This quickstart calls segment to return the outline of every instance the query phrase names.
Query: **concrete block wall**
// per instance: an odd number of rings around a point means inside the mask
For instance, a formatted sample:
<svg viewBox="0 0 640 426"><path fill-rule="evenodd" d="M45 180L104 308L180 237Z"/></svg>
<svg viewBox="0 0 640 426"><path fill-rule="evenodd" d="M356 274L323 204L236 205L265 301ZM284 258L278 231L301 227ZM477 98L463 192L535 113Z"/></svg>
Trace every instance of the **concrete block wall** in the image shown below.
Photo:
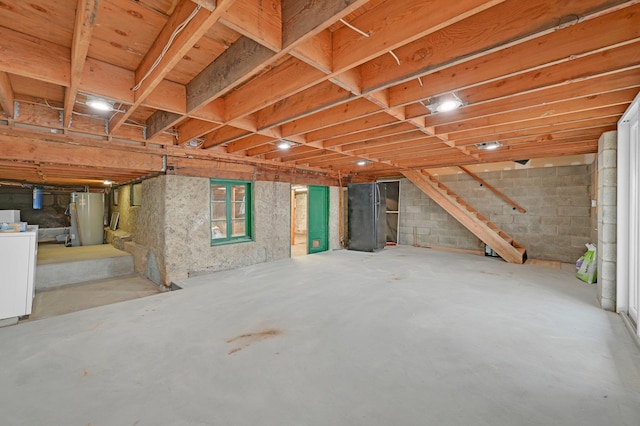
<svg viewBox="0 0 640 426"><path fill-rule="evenodd" d="M573 263L586 251L585 244L591 241L591 165L536 168L479 173L480 177L512 199L528 211L523 214L514 209L465 173L440 176L439 179L480 212L526 247L529 258L552 260ZM401 180L399 244L432 245L464 249L483 250L484 244L470 232L407 180Z"/></svg>
<svg viewBox="0 0 640 426"><path fill-rule="evenodd" d="M616 305L616 293L617 225L617 132L613 131L603 134L599 140L597 162L597 190L598 194L597 221L597 269L598 273L597 286L597 297L603 309L615 311Z"/></svg>
<svg viewBox="0 0 640 426"><path fill-rule="evenodd" d="M450 247L469 250L484 250L481 241L412 183L406 179L401 179L400 183L399 210L398 244L421 246L437 246Z"/></svg>
<svg viewBox="0 0 640 426"><path fill-rule="evenodd" d="M21 220L33 225L37 225L41 228L53 228L66 227L70 226L70 218L64 214L67 207L70 201L70 192L66 192L47 189L43 190L42 209L33 210L33 189L27 188L4 186L0 186L0 210L20 210Z"/></svg>

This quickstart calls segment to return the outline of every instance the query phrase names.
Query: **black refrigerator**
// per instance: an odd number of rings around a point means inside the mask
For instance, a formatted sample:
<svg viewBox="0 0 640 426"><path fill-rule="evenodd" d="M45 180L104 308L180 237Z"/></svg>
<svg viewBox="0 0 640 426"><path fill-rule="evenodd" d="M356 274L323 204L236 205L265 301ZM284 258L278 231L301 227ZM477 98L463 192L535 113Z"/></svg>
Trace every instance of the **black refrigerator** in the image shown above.
<svg viewBox="0 0 640 426"><path fill-rule="evenodd" d="M348 184L348 249L353 250L371 252L377 251L384 248L386 244L386 224L385 220L386 208L386 200L385 187L376 183L365 183L361 184Z"/></svg>

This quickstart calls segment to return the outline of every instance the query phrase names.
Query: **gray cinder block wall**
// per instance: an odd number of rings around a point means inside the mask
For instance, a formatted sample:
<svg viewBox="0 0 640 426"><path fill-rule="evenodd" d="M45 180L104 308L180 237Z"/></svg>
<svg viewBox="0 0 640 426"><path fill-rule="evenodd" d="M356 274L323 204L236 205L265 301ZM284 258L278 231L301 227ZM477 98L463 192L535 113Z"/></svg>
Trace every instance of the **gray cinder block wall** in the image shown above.
<svg viewBox="0 0 640 426"><path fill-rule="evenodd" d="M525 246L529 258L551 260L573 263L586 251L585 244L591 241L591 196L592 174L590 165L536 168L479 173L480 177L528 210L523 214L514 209L465 173L442 176L438 178L479 211ZM405 179L401 181L399 243L420 246L429 245L472 250L484 250L484 244L475 236L411 183Z"/></svg>
<svg viewBox="0 0 640 426"><path fill-rule="evenodd" d="M617 217L617 132L613 131L602 134L598 146L597 166L598 172L597 186L598 194L597 234L598 238L597 267L598 274L597 285L597 297L603 309L615 311L616 305L616 295Z"/></svg>

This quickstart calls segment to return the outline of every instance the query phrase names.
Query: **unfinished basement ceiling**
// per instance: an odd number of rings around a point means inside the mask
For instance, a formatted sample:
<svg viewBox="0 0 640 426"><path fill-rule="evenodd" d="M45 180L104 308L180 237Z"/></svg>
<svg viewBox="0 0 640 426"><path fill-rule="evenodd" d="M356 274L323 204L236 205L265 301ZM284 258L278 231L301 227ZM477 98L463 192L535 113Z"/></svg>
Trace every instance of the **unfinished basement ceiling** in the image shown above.
<svg viewBox="0 0 640 426"><path fill-rule="evenodd" d="M1 0L0 11L0 179L32 183L100 185L105 178L119 183L161 173L290 181L327 184L400 175L402 171L595 153L600 134L616 129L616 123L640 89L640 4L634 0L460 0L372 0L137 0ZM435 112L432 105L439 97L456 94L463 106L451 112ZM92 95L113 101L114 111L97 113L85 104ZM478 147L496 141L501 145L491 152ZM277 147L281 139L291 142L287 151Z"/></svg>

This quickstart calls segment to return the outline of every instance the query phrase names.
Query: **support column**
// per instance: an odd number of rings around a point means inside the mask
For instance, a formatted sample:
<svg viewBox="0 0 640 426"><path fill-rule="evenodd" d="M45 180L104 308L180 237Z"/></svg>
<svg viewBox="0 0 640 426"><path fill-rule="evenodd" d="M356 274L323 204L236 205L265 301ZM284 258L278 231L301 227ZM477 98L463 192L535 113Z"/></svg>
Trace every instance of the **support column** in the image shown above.
<svg viewBox="0 0 640 426"><path fill-rule="evenodd" d="M597 247L597 297L602 308L614 312L616 308L616 293L617 219L617 131L603 133L599 140L597 163L598 172L597 181L597 234L598 238Z"/></svg>

